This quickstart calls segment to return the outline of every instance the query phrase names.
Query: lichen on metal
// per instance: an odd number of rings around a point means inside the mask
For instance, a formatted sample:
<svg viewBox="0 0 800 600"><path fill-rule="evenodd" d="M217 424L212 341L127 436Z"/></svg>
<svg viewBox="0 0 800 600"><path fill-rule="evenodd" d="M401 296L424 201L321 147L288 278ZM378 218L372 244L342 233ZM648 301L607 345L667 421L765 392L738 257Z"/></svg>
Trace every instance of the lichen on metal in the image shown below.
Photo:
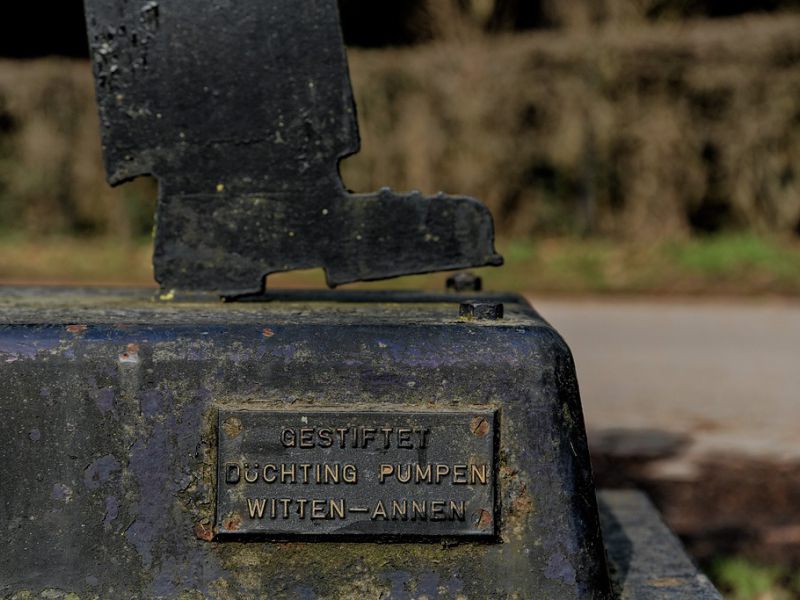
<svg viewBox="0 0 800 600"><path fill-rule="evenodd" d="M322 300L188 304L148 302L146 292L80 293L59 290L47 297L22 289L6 298L0 327L1 411L14 417L0 421L0 439L7 440L0 465L3 506L10 519L0 559L0 597L23 590L57 588L82 595L177 598L186 589L208 596L253 597L268 589L272 598L404 597L403 589L446 598L525 597L524 590L536 590L538 598L607 599L607 583L573 363L564 342L519 296L481 296L506 305L505 318L494 321L460 320L458 294L397 294L367 303L368 295L351 294L345 302ZM437 436L454 436L488 443L496 435L497 451L491 461L466 443L444 453L439 438L425 457L414 450L402 462L491 463L496 507L486 494L457 488L465 501L483 498L473 524L497 535L460 537L450 527L417 541L370 536L356 541L336 535L314 539L224 539L226 511L216 517L219 460L236 462L219 449L219 430L250 435L249 422L219 424L220 414L230 411L287 411L296 422L326 412L362 415L363 426L389 413L424 424L426 413ZM453 486L443 483L408 487L410 499L437 498ZM339 497L336 486L298 486L298 497L315 492ZM364 457L352 458L362 478L373 469ZM356 488L380 492L381 485L363 481ZM464 416L445 420L447 412Z"/></svg>

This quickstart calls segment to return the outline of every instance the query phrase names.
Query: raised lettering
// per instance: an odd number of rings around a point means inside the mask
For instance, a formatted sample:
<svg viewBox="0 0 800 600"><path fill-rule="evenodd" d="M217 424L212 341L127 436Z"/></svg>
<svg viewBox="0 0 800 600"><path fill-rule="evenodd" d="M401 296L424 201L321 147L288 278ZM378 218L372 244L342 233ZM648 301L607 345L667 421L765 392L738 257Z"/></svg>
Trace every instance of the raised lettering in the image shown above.
<svg viewBox="0 0 800 600"><path fill-rule="evenodd" d="M398 440L397 444L398 448L407 449L413 449L413 445L411 441L412 428L397 428L397 436Z"/></svg>
<svg viewBox="0 0 800 600"><path fill-rule="evenodd" d="M418 429L417 432L419 439L418 447L422 449L427 448L427 438L430 432L430 429Z"/></svg>
<svg viewBox="0 0 800 600"><path fill-rule="evenodd" d="M329 511L332 519L336 518L344 520L345 518L345 509L344 500L341 499L337 500L329 500Z"/></svg>
<svg viewBox="0 0 800 600"><path fill-rule="evenodd" d="M382 501L378 501L372 513L371 518L373 521L379 518L382 520L386 520L388 519L386 511Z"/></svg>
<svg viewBox="0 0 800 600"><path fill-rule="evenodd" d="M389 427L385 427L380 429L383 434L384 438L384 449L390 448L391 444L391 433L393 432L393 428Z"/></svg>
<svg viewBox="0 0 800 600"><path fill-rule="evenodd" d="M290 428L283 428L281 434L281 442L285 448L295 447L296 443L296 438L295 431Z"/></svg>
<svg viewBox="0 0 800 600"><path fill-rule="evenodd" d="M417 464L415 469L416 475L416 481L421 482L432 483L432 468L430 464L427 464L423 466Z"/></svg>
<svg viewBox="0 0 800 600"><path fill-rule="evenodd" d="M398 518L404 521L408 520L408 505L407 500L398 501L393 499L391 512L393 520L398 520Z"/></svg>
<svg viewBox="0 0 800 600"><path fill-rule="evenodd" d="M259 518L258 519L263 518L263 514L265 509L266 499L260 498L247 498L248 511L251 519Z"/></svg>
<svg viewBox="0 0 800 600"><path fill-rule="evenodd" d="M357 484L357 470L355 465L351 464L345 464L342 469L342 478L345 483L350 484Z"/></svg>
<svg viewBox="0 0 800 600"><path fill-rule="evenodd" d="M323 477L325 483L334 483L338 484L339 482L340 465L330 465L326 464L322 467L324 467L324 479Z"/></svg>
<svg viewBox="0 0 800 600"><path fill-rule="evenodd" d="M328 428L324 428L319 430L318 436L319 438L319 447L324 448L330 448L333 444L333 430Z"/></svg>
<svg viewBox="0 0 800 600"><path fill-rule="evenodd" d="M299 447L307 449L314 447L314 428L300 428L300 440Z"/></svg>
<svg viewBox="0 0 800 600"><path fill-rule="evenodd" d="M483 464L484 465L471 465L470 474L470 483L474 484L479 483L483 485L487 485L487 472L488 470L487 465Z"/></svg>
<svg viewBox="0 0 800 600"><path fill-rule="evenodd" d="M398 465L397 470L396 478L398 482L403 483L407 483L411 480L412 474L412 470L411 465L407 464L405 465Z"/></svg>
<svg viewBox="0 0 800 600"><path fill-rule="evenodd" d="M375 441L375 436L378 431L374 428L363 428L362 433L362 448L366 448L369 446L369 442Z"/></svg>
<svg viewBox="0 0 800 600"><path fill-rule="evenodd" d="M328 518L325 508L326 503L322 500L315 499L311 501L312 506L311 515L311 519L323 519Z"/></svg>
<svg viewBox="0 0 800 600"><path fill-rule="evenodd" d="M226 478L226 483L231 484L237 484L240 480L240 465L233 463L228 463L225 468Z"/></svg>
<svg viewBox="0 0 800 600"><path fill-rule="evenodd" d="M247 483L255 483L258 479L259 475L258 470L259 464L258 466L257 462L251 470L249 463L245 463L244 468L244 478Z"/></svg>
<svg viewBox="0 0 800 600"><path fill-rule="evenodd" d="M427 521L427 505L426 501L420 501L412 500L412 520L415 521L418 519L423 521Z"/></svg>
<svg viewBox="0 0 800 600"><path fill-rule="evenodd" d="M346 444L346 437L348 429L346 428L337 428L336 431L339 435L340 444L340 448L345 448Z"/></svg>
<svg viewBox="0 0 800 600"><path fill-rule="evenodd" d="M296 483L296 469L294 464L289 465L283 464L281 466L281 483Z"/></svg>
<svg viewBox="0 0 800 600"><path fill-rule="evenodd" d="M457 502L458 501L450 500L450 520L454 520L465 521L466 510L465 509L465 501L462 500Z"/></svg>

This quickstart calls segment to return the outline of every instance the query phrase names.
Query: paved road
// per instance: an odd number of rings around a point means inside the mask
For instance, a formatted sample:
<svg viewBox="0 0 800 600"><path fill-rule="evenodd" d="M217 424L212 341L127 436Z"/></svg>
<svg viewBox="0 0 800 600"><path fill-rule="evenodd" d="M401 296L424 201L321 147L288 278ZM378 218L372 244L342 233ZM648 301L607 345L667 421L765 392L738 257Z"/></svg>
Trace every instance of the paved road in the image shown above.
<svg viewBox="0 0 800 600"><path fill-rule="evenodd" d="M800 303L784 301L735 302L687 301L605 301L540 300L531 299L538 311L562 333L574 352L590 438L611 428L652 429L691 434L692 440L688 453L695 456L719 453L739 453L773 459L800 460Z"/></svg>

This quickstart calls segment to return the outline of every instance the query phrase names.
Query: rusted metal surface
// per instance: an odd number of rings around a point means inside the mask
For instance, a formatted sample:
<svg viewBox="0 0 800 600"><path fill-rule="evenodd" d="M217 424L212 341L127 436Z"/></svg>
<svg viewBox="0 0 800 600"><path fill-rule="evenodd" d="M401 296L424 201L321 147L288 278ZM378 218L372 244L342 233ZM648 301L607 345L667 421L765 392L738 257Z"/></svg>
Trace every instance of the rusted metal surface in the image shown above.
<svg viewBox="0 0 800 600"><path fill-rule="evenodd" d="M147 173L159 178L160 189L154 257L155 275L165 292L203 291L223 296L260 292L266 274L322 266L331 286L353 281L503 263L493 248L493 219L484 205L470 197L393 192L387 188L371 194L350 194L344 187L338 174L339 161L359 150L357 122L335 0L259 0L232 2L225 0L85 0L108 178L115 185Z"/></svg>
<svg viewBox="0 0 800 600"><path fill-rule="evenodd" d="M323 295L321 300L177 305L153 302L132 292L85 294L63 290L47 298L18 291L4 296L0 337L0 408L7 416L0 424L0 470L4 547L0 557L0 596L54 589L89 597L176 597L189 593L211 597L255 597L269 590L270 598L405 598L409 597L581 599L610 597L573 362L563 340L521 300L505 295L506 317L496 321L466 321L458 317L459 296L397 296L414 302L333 302ZM219 527L241 528L234 515L215 516L219 410L368 411L379 406L388 411L497 411L496 537L490 540L352 542L336 540L252 543L216 540ZM466 422L476 440L492 431L476 414ZM478 527L491 527L494 516L489 509L477 516Z"/></svg>

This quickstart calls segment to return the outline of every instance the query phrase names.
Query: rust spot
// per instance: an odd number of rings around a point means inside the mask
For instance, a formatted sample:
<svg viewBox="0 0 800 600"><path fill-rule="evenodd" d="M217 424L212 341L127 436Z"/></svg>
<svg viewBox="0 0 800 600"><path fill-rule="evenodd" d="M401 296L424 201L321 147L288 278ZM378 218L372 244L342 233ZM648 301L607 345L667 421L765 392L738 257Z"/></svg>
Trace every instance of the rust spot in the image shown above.
<svg viewBox="0 0 800 600"><path fill-rule="evenodd" d="M488 433L489 429L489 424L486 418L480 416L476 416L471 420L470 427L473 434L479 437L484 437Z"/></svg>
<svg viewBox="0 0 800 600"><path fill-rule="evenodd" d="M512 502L512 512L520 514L529 514L533 508L533 502L526 488L523 487L516 498Z"/></svg>
<svg viewBox="0 0 800 600"><path fill-rule="evenodd" d="M119 357L120 362L127 363L137 363L138 359L139 345L135 343L129 343L127 347L126 351L120 354Z"/></svg>
<svg viewBox="0 0 800 600"><path fill-rule="evenodd" d="M227 516L223 522L223 526L225 530L230 531L237 531L241 527L242 521L241 516L236 513L232 513Z"/></svg>
<svg viewBox="0 0 800 600"><path fill-rule="evenodd" d="M669 577L667 578L661 578L648 580L647 584L655 587L664 588L683 586L686 582L684 580L676 578Z"/></svg>
<svg viewBox="0 0 800 600"><path fill-rule="evenodd" d="M486 529L491 525L493 520L490 512L484 509L480 509L477 521L477 527L481 529Z"/></svg>
<svg viewBox="0 0 800 600"><path fill-rule="evenodd" d="M517 474L517 470L504 465L500 467L500 476L505 479L514 478Z"/></svg>
<svg viewBox="0 0 800 600"><path fill-rule="evenodd" d="M73 334L79 334L84 332L88 329L87 325L81 324L74 324L66 327L66 331Z"/></svg>
<svg viewBox="0 0 800 600"><path fill-rule="evenodd" d="M201 540L210 542L213 538L214 534L213 529L209 523L205 522L199 522L194 525L193 529L196 538Z"/></svg>
<svg viewBox="0 0 800 600"><path fill-rule="evenodd" d="M290 550L295 548L299 545L298 544L293 542L276 542L276 547L283 550Z"/></svg>
<svg viewBox="0 0 800 600"><path fill-rule="evenodd" d="M240 419L236 417L229 417L223 422L222 427L225 434L230 438L235 438L241 433L242 427L242 423Z"/></svg>
<svg viewBox="0 0 800 600"><path fill-rule="evenodd" d="M274 335L274 331L269 328L264 328L262 333L264 337L271 337Z"/></svg>

